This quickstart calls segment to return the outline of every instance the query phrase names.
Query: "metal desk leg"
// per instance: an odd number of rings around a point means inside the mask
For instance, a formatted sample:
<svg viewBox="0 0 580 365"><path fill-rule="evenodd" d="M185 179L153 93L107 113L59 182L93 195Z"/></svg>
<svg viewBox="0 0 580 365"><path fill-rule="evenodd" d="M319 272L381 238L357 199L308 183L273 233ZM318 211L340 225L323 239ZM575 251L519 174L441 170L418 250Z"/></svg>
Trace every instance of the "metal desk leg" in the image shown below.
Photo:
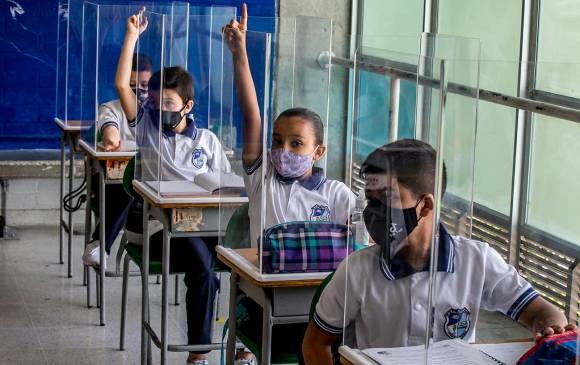
<svg viewBox="0 0 580 365"><path fill-rule="evenodd" d="M163 236L162 274L162 306L161 329L161 365L165 365L167 362L168 338L168 307L169 299L168 295L170 256L170 234L167 223L169 219L164 219ZM163 211L165 217L165 210L164 212Z"/></svg>
<svg viewBox="0 0 580 365"><path fill-rule="evenodd" d="M271 353L272 327L272 307L271 298L268 292L263 289L266 298L265 303L263 307L263 325L262 329L261 362L262 365L270 365L271 358L270 353Z"/></svg>
<svg viewBox="0 0 580 365"><path fill-rule="evenodd" d="M228 322L229 328L227 344L226 357L226 365L233 365L235 360L236 344L236 338L237 324L236 320L237 318L236 308L237 288L238 282L238 275L232 271L230 277L230 285L229 308L229 317Z"/></svg>
<svg viewBox="0 0 580 365"><path fill-rule="evenodd" d="M106 318L106 309L105 305L106 303L105 280L105 227L106 223L105 216L105 172L100 162L96 161L97 169L99 173L99 218L100 226L99 224L100 254L100 261L99 270L100 278L99 282L100 288L100 325L104 327Z"/></svg>
<svg viewBox="0 0 580 365"><path fill-rule="evenodd" d="M64 265L63 254L64 228L63 225L64 217L64 213L63 200L65 193L65 182L64 177L65 173L66 155L65 151L66 143L66 139L64 130L61 134L61 142L60 149L61 147L60 156L61 160L60 175L60 201L59 199L60 207L60 221L59 228L60 226L59 235L59 263Z"/></svg>
<svg viewBox="0 0 580 365"><path fill-rule="evenodd" d="M73 224L73 213L68 211L68 226L69 230L68 239L68 277L72 279L72 241L74 229ZM73 191L74 173L75 152L74 143L74 138L68 133L69 139L69 193Z"/></svg>
<svg viewBox="0 0 580 365"><path fill-rule="evenodd" d="M149 239L150 241L149 232L149 206L147 202L143 202L143 228L142 239L143 243L142 252L143 259L142 270L142 315L141 338L141 364L148 364L148 354L149 336L144 323L149 323L149 297L148 292L149 270Z"/></svg>
<svg viewBox="0 0 580 365"><path fill-rule="evenodd" d="M92 228L92 211L91 213L92 206L91 202L92 188L92 181L91 177L92 165L92 160L87 157L85 161L85 169L86 167L85 175L87 179L87 199L85 209L85 246L84 244L85 249L90 241ZM84 268L84 278L87 288L87 307L91 308L91 295L90 274L89 267L83 264Z"/></svg>

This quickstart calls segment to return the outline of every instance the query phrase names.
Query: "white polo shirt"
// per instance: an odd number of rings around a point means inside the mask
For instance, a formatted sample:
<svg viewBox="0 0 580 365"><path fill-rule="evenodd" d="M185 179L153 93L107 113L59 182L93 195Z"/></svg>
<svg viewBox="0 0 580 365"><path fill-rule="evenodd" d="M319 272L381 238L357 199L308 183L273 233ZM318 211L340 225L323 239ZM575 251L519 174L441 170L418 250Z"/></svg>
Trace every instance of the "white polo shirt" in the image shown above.
<svg viewBox="0 0 580 365"><path fill-rule="evenodd" d="M99 105L98 110L97 127L102 133L103 129L107 126L113 125L119 130L121 141L135 141L135 130L134 126L130 126L128 122L119 100L113 100Z"/></svg>
<svg viewBox="0 0 580 365"><path fill-rule="evenodd" d="M186 130L180 134L172 132L160 132L158 124L153 122L147 113L140 109L137 119L137 141L142 181L156 181L159 175L160 181L179 181L183 180L192 181L197 174L208 172L231 172L231 166L216 135L212 132L206 129L197 128L192 118L187 120L188 124Z"/></svg>
<svg viewBox="0 0 580 365"><path fill-rule="evenodd" d="M314 320L318 327L331 334L341 334L343 327L354 328L357 348L398 347L424 344L428 294L429 271L415 272L402 260L396 259L389 263L388 273L393 276L390 280L380 267L381 246L375 245L354 253L342 262L322 294L315 311ZM487 244L462 237L450 237L443 228L439 246L438 268L434 301L433 340L438 341L453 338L459 338L474 343L479 309L499 311L516 320L525 308L539 294L516 271L513 266L507 264L496 251Z"/></svg>
<svg viewBox="0 0 580 365"><path fill-rule="evenodd" d="M280 223L295 221L330 221L342 224L346 224L351 211L354 207L355 197L351 190L343 183L335 180L328 180L324 175L324 171L320 168L314 167L312 176L304 180L291 179L285 178L278 174L268 158L263 164L263 158L259 157L252 165L246 168L245 185L249 200L250 235L252 243L256 245L261 234L261 218L265 217L265 229ZM265 194L265 212L261 209L262 193ZM262 183L262 172L265 172L264 187Z"/></svg>

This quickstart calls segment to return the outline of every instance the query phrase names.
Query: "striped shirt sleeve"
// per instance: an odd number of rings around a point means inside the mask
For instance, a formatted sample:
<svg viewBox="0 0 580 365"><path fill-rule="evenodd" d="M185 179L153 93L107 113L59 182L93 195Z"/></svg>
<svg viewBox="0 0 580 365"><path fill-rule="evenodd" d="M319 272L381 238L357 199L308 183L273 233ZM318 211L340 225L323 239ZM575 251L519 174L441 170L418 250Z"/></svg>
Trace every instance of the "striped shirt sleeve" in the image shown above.
<svg viewBox="0 0 580 365"><path fill-rule="evenodd" d="M506 263L500 255L492 248L488 246L485 269L485 276L484 289L482 299L482 307L487 310L496 311L500 311L514 320L518 320L519 316L527 306L530 303L539 295L524 278L520 276L513 266Z"/></svg>
<svg viewBox="0 0 580 365"><path fill-rule="evenodd" d="M313 320L317 327L323 331L332 335L341 335L346 323L347 327L354 319L359 310L359 302L357 299L357 293L353 292L354 286L348 284L352 280L346 280L347 268L346 259L339 266L334 275L323 291L317 304L313 316ZM347 303L346 291L349 291L348 301Z"/></svg>

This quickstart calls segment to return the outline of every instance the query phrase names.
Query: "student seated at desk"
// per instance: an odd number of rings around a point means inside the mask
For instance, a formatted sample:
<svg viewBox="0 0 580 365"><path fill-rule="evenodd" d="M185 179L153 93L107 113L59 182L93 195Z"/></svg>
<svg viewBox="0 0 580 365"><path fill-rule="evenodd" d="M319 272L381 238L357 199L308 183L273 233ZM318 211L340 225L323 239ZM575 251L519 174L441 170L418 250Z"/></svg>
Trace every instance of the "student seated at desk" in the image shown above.
<svg viewBox="0 0 580 365"><path fill-rule="evenodd" d="M136 138L139 149L141 165L135 167L142 169L141 178L146 180L147 176L157 180L158 155L161 159L163 168L161 180L192 181L197 174L204 172L231 172L231 167L217 137L210 130L198 128L193 120L187 117L193 106L194 91L193 80L190 74L181 67L167 67L154 73L149 82L148 98L143 107L135 108L135 95L130 83L131 57L140 34L147 29L148 21L143 14L144 8L140 13L132 16L128 20L125 38L118 65L116 77L116 86L123 109L129 121L136 120L137 133ZM170 271L185 272L188 344L211 344L211 327L215 297L219 286L219 281L213 270L214 260L213 253L218 237L179 237L171 239L170 250ZM162 260L163 231L152 235L150 239L151 259ZM198 353L190 352L187 360L188 364L203 365L207 364L205 352ZM129 230L139 232L142 227L142 218L130 216L127 225L134 223ZM160 140L159 120L161 112L162 118L162 128ZM131 209L140 215L141 209Z"/></svg>
<svg viewBox="0 0 580 365"><path fill-rule="evenodd" d="M355 196L345 184L339 181L326 179L323 168L312 166L323 157L327 149L324 143L324 126L318 114L305 108L294 108L283 111L276 119L273 125L272 140L272 147L267 156L263 156L262 133L262 120L245 45L245 34L247 27L247 6L243 4L241 23L233 20L224 28L225 38L233 56L235 80L243 116L244 130L243 163L246 171L245 184L249 199L249 214L251 223L251 239L253 244L257 243L260 236L260 222L263 215L267 227L286 222L295 221L323 220L346 224L352 208L354 208ZM261 200L262 193L266 195L266 210L262 213ZM263 183L261 177L265 169L265 178Z"/></svg>
<svg viewBox="0 0 580 365"><path fill-rule="evenodd" d="M303 352L307 364L332 364L331 344L339 339L344 327L354 327L357 348L398 347L424 344L429 270L435 204L434 189L436 152L429 144L415 140L401 140L384 146L371 153L361 167L361 177L365 179L368 204L364 212L365 222L370 235L377 244L352 254L349 259L342 262L317 303L313 321L309 325L303 343ZM436 275L437 294L434 300L433 341L439 341L456 337L473 343L479 310L499 311L528 327L533 335L548 335L574 329L574 325L568 325L565 316L542 297L488 244L457 236L451 237L441 224L439 238L438 265ZM455 313L465 310L469 312L467 327L463 326L464 331L455 331L445 326L446 320ZM444 194L446 177L444 168L442 188ZM397 224L405 229L392 230Z"/></svg>
<svg viewBox="0 0 580 365"><path fill-rule="evenodd" d="M247 6L243 3L241 21L232 20L224 29L224 36L233 57L235 81L243 115L244 131L243 162L246 171L245 184L249 200L250 235L252 244L257 244L261 233L261 219L265 217L265 228L284 222L318 220L346 224L351 211L354 207L355 196L345 184L339 181L327 179L322 168L312 166L322 158L328 149L324 144L324 126L318 114L305 108L294 108L283 111L276 119L273 125L272 140L272 147L267 156L263 156L262 133L262 120L246 49ZM250 353L238 354L238 364L251 363ZM264 212L261 205L262 194L266 195ZM262 182L262 171L265 171L265 178Z"/></svg>
<svg viewBox="0 0 580 365"><path fill-rule="evenodd" d="M101 132L103 148L107 152L113 152L121 150L124 142L135 143L135 131L134 124L130 125L122 108L120 100L117 99L101 104L98 109L97 127ZM105 211L105 250L108 255L113 244L126 220L128 211L129 197L124 193L123 186L119 184L105 185L106 192ZM132 60L132 66L130 76L130 85L137 96L138 103L142 103L147 96L148 84L152 74L152 65L150 59L142 54L134 54ZM99 238L100 222L97 222L90 242L85 249L82 259L86 266L99 267L100 255L100 243ZM91 176L92 194L92 206L98 209L99 191L99 175L94 172Z"/></svg>

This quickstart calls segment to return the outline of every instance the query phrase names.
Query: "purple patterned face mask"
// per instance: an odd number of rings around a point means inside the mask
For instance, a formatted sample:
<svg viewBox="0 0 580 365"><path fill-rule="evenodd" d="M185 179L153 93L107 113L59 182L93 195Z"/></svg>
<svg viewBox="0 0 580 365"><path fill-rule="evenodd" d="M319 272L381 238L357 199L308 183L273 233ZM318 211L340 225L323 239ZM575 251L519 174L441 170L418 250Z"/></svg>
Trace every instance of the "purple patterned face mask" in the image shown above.
<svg viewBox="0 0 580 365"><path fill-rule="evenodd" d="M299 155L282 148L272 149L271 154L272 162L277 172L282 176L288 178L295 178L303 176L313 165L313 155L318 147L317 145L312 154L304 155Z"/></svg>

